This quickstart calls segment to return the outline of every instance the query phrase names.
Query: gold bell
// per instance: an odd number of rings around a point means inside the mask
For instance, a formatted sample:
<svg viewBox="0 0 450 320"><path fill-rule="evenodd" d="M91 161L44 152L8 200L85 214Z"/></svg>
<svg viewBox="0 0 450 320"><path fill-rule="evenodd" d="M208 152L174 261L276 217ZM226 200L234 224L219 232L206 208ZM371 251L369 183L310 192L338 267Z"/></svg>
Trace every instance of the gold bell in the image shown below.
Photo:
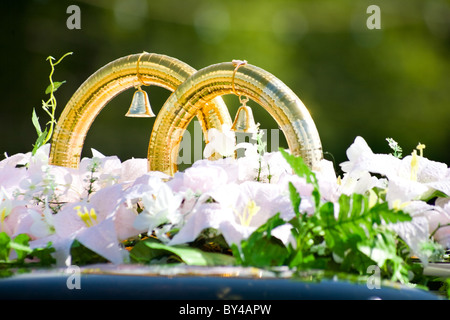
<svg viewBox="0 0 450 320"><path fill-rule="evenodd" d="M238 110L234 121L232 125L231 130L236 131L234 132L256 133L258 129L258 127L255 122L252 111L252 109L244 104L244 105L240 106Z"/></svg>
<svg viewBox="0 0 450 320"><path fill-rule="evenodd" d="M134 93L131 105L126 115L124 116L131 117L155 117L155 115L152 111L147 92L144 91L139 87L137 91Z"/></svg>

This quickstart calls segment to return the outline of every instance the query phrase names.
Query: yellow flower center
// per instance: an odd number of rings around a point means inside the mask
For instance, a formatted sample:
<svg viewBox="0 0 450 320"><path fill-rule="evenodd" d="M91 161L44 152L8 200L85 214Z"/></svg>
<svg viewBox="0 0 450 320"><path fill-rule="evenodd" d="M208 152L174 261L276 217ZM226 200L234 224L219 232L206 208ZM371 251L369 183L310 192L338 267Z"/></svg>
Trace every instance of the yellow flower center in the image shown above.
<svg viewBox="0 0 450 320"><path fill-rule="evenodd" d="M417 181L417 174L419 165L418 164L419 161L416 150L415 149L412 153L411 166L411 172L410 179L413 181Z"/></svg>
<svg viewBox="0 0 450 320"><path fill-rule="evenodd" d="M378 202L378 197L374 190L372 189L370 189L369 192L369 208L371 208L375 206Z"/></svg>
<svg viewBox="0 0 450 320"><path fill-rule="evenodd" d="M248 227L250 224L253 217L259 212L260 208L253 200L250 200L247 204L242 213L238 215L241 224L244 226Z"/></svg>
<svg viewBox="0 0 450 320"><path fill-rule="evenodd" d="M420 157L423 157L423 148L424 150L426 146L423 144L422 145L419 141L418 147L417 145L416 149L419 150L420 154Z"/></svg>
<svg viewBox="0 0 450 320"><path fill-rule="evenodd" d="M81 206L78 206L73 209L75 209L77 214L84 223L85 223L86 227L91 227L98 223L97 218L97 216L95 211L92 207L89 211L86 207L82 208L85 210L83 211L81 211Z"/></svg>
<svg viewBox="0 0 450 320"><path fill-rule="evenodd" d="M410 204L410 202L409 201L405 202L403 202L399 199L393 201L392 206L395 211L399 211L402 210Z"/></svg>
<svg viewBox="0 0 450 320"><path fill-rule="evenodd" d="M0 227L0 232L3 232L4 230L4 221L6 217L6 208L3 208L3 209L0 214L0 223L1 229Z"/></svg>
<svg viewBox="0 0 450 320"><path fill-rule="evenodd" d="M417 151L415 150L414 149L412 153L411 166L411 174L410 179L413 181L417 181L417 175L419 167L419 157L423 157L423 148L424 150L426 146L423 144L419 143L416 148L418 151L419 149L419 156L417 155Z"/></svg>

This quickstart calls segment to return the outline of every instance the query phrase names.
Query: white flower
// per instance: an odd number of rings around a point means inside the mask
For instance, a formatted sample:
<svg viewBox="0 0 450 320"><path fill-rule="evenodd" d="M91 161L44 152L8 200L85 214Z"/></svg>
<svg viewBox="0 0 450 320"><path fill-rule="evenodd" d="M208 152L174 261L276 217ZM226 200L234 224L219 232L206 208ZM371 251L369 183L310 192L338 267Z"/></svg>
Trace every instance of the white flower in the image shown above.
<svg viewBox="0 0 450 320"><path fill-rule="evenodd" d="M266 181L268 180L268 176L270 175L270 183L277 183L281 177L287 174L292 174L292 169L283 156L282 156L281 152L277 151L278 152L268 152L264 153L263 158L262 176L265 177Z"/></svg>
<svg viewBox="0 0 450 320"><path fill-rule="evenodd" d="M382 174L389 178L398 175L402 161L392 155L382 154L374 154L365 140L361 137L356 137L353 144L348 148L346 153L349 160L340 164L341 167L344 172L358 174L362 171L365 171Z"/></svg>
<svg viewBox="0 0 450 320"><path fill-rule="evenodd" d="M53 214L49 207L47 203L45 203L45 209L41 212L34 210L30 212L30 216L33 220L32 224L29 231L30 235L34 238L43 238L55 233L55 229L53 219Z"/></svg>
<svg viewBox="0 0 450 320"><path fill-rule="evenodd" d="M25 164L30 168L36 167L39 168L42 166L47 166L49 161L50 148L50 144L46 144L37 149L34 155L33 156L31 152L26 154L26 158L22 160L23 161L19 164L25 165Z"/></svg>
<svg viewBox="0 0 450 320"><path fill-rule="evenodd" d="M119 181L122 170L121 166L121 162L117 156L105 156L97 151L92 149L93 158L84 158L80 161L79 170L80 176L86 184L93 174L96 179L94 186L97 190L114 184Z"/></svg>
<svg viewBox="0 0 450 320"><path fill-rule="evenodd" d="M433 239L444 247L449 248L450 246L450 222L450 205L446 204L443 208L439 206L431 205L423 201L411 201L403 204L398 209L408 213L413 217L411 221L392 224L389 227L395 231L408 245L411 249L413 254L419 257L425 266L429 261L429 257L427 252L422 250L422 245Z"/></svg>
<svg viewBox="0 0 450 320"><path fill-rule="evenodd" d="M14 207L14 202L11 196L3 187L4 186L0 186L0 232L3 232L10 228L9 225L7 228L7 218L10 214L12 211Z"/></svg>
<svg viewBox="0 0 450 320"><path fill-rule="evenodd" d="M130 183L134 181L138 178L144 175L148 172L148 160L146 159L133 159L135 158L124 161L121 165L121 171L120 176L119 183Z"/></svg>
<svg viewBox="0 0 450 320"><path fill-rule="evenodd" d="M19 168L6 166L1 168L0 169L0 178L1 186L7 193L20 192L24 190L19 190L19 185L23 180L28 178L28 171L24 168Z"/></svg>
<svg viewBox="0 0 450 320"><path fill-rule="evenodd" d="M369 171L359 171L361 172L344 174L343 178L339 181L339 193L342 194L350 195L354 193L364 194L372 189L377 186L384 187L384 180L380 180L375 177L370 175Z"/></svg>
<svg viewBox="0 0 450 320"><path fill-rule="evenodd" d="M347 151L349 161L345 162L341 164L343 171L350 175L357 176L363 172L367 172L384 175L388 181L386 197L391 207L395 201L406 202L412 200L426 199L437 190L450 196L450 171L446 164L429 160L421 155L417 155L417 150L413 151L412 155L400 159L391 155L373 153L363 138L357 137L354 142ZM424 145L419 144L418 149L422 153Z"/></svg>
<svg viewBox="0 0 450 320"><path fill-rule="evenodd" d="M209 129L207 133L208 142L205 147L204 152L204 157L209 158L216 153L224 157L228 157L234 155L236 144L234 131L232 131L230 126L223 124L221 130L214 128Z"/></svg>
<svg viewBox="0 0 450 320"><path fill-rule="evenodd" d="M231 224L235 217L232 209L225 207L218 203L202 203L194 208L183 226L180 230L168 244L172 245L188 243L194 241L203 230L210 228L221 230L225 229Z"/></svg>
<svg viewBox="0 0 450 320"><path fill-rule="evenodd" d="M140 202L143 196L148 193L152 194L156 192L161 186L164 182L163 180L169 179L169 176L164 174L161 172L148 172L135 180L131 185L127 186L123 193L123 196L128 206L131 207L135 205Z"/></svg>
<svg viewBox="0 0 450 320"><path fill-rule="evenodd" d="M22 153L20 153L10 156L6 156L6 158L0 161L0 169L5 168L13 168L17 166L22 166L26 165L31 153L26 154Z"/></svg>
<svg viewBox="0 0 450 320"><path fill-rule="evenodd" d="M212 164L212 162L208 160L201 160L200 162L196 162L192 167L188 168L183 172L179 172L175 173L174 178L167 184L176 192L182 192L190 190L195 193L203 193L211 190L218 186L228 183L228 176L226 171L220 166Z"/></svg>
<svg viewBox="0 0 450 320"><path fill-rule="evenodd" d="M4 188L3 186L0 186L0 209L2 213L2 216L6 216L5 217L9 214L11 210L13 205L13 200L12 202L11 196Z"/></svg>
<svg viewBox="0 0 450 320"><path fill-rule="evenodd" d="M435 207L436 210L427 216L430 226L430 233L435 232L433 237L439 243L446 248L450 248L450 204L449 202L442 207Z"/></svg>
<svg viewBox="0 0 450 320"><path fill-rule="evenodd" d="M217 230L222 234L229 245L234 243L239 246L242 240L248 238L252 232L267 221L271 217L280 211L282 219L288 220L294 216L293 210L289 197L283 194L283 189L280 185L272 184L260 183L253 181L248 181L240 184L228 184L204 194L187 218L185 223L181 229L174 237L169 244L177 244L191 242L204 230L208 228L212 228ZM214 202L205 201L212 198Z"/></svg>
<svg viewBox="0 0 450 320"><path fill-rule="evenodd" d="M92 195L89 200L83 200L79 202L70 203L64 206L57 214L52 216L52 222L56 233L31 241L29 245L33 248L45 246L49 240L51 241L56 251L55 256L58 265L62 265L70 263L70 249L72 244L75 239L88 248L116 264L123 263L127 257L127 253L120 247L119 241L126 239L121 239L118 232L116 231L119 227L118 222L127 228L134 220L135 215L119 218L117 217L125 213L118 208L125 202L121 185L114 185L114 186L103 188ZM138 234L137 229L134 235Z"/></svg>
<svg viewBox="0 0 450 320"><path fill-rule="evenodd" d="M341 192L340 187L332 162L324 159L322 159L319 163L318 169L314 171L314 173L318 181L320 194L325 201L330 201L332 202L337 201Z"/></svg>
<svg viewBox="0 0 450 320"><path fill-rule="evenodd" d="M287 173L292 174L292 169L279 151L275 152L265 152L261 155L258 151L258 146L247 142L237 144L236 149L245 149L244 157L237 158L238 170L238 181L249 181L254 180L264 182L277 183L281 176Z"/></svg>

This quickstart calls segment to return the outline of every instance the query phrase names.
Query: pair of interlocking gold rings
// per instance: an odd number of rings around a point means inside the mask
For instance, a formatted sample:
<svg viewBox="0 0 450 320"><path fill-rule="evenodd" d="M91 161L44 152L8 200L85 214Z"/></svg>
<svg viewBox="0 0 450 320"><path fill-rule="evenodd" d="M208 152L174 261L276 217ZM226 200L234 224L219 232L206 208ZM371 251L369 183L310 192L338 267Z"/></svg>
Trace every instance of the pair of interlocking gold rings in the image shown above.
<svg viewBox="0 0 450 320"><path fill-rule="evenodd" d="M109 63L94 73L81 85L68 102L61 114L56 126L51 145L50 164L74 168L78 167L85 138L90 127L101 110L118 94L132 87L138 88L142 85L155 85L173 91L158 113L151 131L147 157L149 171L160 171L172 176L177 170L177 159L181 140L184 132L192 119L196 116L201 124L205 138L209 129L214 128L221 130L224 124L232 126L232 121L227 108L221 96L227 94L238 95L243 106L250 98L269 112L285 135L291 153L302 157L311 168L316 168L323 155L319 134L308 110L292 90L269 72L240 60L215 64L198 70L179 60L165 55L144 52L120 58Z"/></svg>

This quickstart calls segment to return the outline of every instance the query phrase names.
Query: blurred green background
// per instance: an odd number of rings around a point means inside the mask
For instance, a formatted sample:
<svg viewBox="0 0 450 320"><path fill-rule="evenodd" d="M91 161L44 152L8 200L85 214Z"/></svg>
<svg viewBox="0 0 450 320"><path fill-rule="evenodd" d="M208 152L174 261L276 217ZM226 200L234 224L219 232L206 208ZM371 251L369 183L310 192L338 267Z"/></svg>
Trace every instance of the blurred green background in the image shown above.
<svg viewBox="0 0 450 320"><path fill-rule="evenodd" d="M1 0L1 37L0 66L1 78L0 129L0 152L11 154L30 151L37 136L31 122L32 109L36 108L42 124L49 119L41 110L41 101L49 98L43 93L47 86L50 67L46 59L50 55L57 58L70 51L75 52L58 66L52 79L66 82L56 93L59 114L76 89L94 72L111 61L127 55L144 51L165 54L179 59L198 69L220 62L242 59L275 75L294 91L309 109L320 134L326 158L339 163L346 160L346 150L358 135L364 137L375 152L386 153L391 152L385 139L390 136L399 143L407 155L420 142L426 144L425 157L450 164L450 0L370 0L306 0L302 1L268 0L95 0L73 1L49 0ZM123 160L133 157L146 157L149 138L154 119L136 119L123 117L131 102L133 90L127 90L111 102L99 115L88 133L82 154L89 156L92 147L107 155L117 155ZM67 7L73 3L81 8L81 30L66 28ZM146 87L156 114L170 93L163 88ZM368 5L378 5L381 10L381 29L367 29L366 20L371 16L366 12ZM262 107L254 106L253 113L263 129L277 128L275 124ZM238 99L226 97L232 119L238 106Z"/></svg>

